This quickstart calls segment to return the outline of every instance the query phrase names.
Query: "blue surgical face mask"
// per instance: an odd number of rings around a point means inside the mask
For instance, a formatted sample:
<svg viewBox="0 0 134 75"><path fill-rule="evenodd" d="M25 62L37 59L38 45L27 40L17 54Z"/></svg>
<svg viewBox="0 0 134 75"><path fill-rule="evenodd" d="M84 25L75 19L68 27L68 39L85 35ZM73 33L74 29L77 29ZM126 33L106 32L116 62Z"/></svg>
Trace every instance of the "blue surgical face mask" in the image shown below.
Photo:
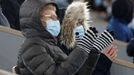
<svg viewBox="0 0 134 75"><path fill-rule="evenodd" d="M60 23L57 19L57 21L49 20L45 23L47 24L46 29L49 33L50 33L55 37L57 37L59 35L61 27L60 28Z"/></svg>
<svg viewBox="0 0 134 75"><path fill-rule="evenodd" d="M77 26L75 29L76 37L81 38L83 37L85 32L83 26L81 25Z"/></svg>

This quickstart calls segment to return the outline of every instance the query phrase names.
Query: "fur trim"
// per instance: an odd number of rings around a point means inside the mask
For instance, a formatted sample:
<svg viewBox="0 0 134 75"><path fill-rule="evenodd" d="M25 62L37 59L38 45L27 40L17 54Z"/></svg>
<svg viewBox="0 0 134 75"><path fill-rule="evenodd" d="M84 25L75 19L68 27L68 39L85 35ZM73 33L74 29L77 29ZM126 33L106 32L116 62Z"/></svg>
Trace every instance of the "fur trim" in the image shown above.
<svg viewBox="0 0 134 75"><path fill-rule="evenodd" d="M73 48L75 44L75 35L74 30L77 24L79 19L84 20L84 23L83 21L85 31L89 28L90 24L89 26L90 16L89 9L86 7L88 7L86 2L78 1L74 1L73 3L68 6L66 11L65 14L62 24L61 29L61 34L60 38L61 44L65 45L68 49Z"/></svg>

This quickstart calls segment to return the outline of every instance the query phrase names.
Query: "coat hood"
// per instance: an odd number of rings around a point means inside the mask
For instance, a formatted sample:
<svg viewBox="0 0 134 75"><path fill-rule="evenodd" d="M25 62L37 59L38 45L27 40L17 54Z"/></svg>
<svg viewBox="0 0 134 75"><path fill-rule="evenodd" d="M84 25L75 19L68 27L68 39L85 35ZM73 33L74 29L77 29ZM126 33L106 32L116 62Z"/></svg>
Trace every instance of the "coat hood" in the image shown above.
<svg viewBox="0 0 134 75"><path fill-rule="evenodd" d="M88 8L86 7L88 7L86 2L79 1L75 1L73 2L68 6L66 12L65 10L65 15L62 23L61 30L60 40L61 44L65 45L68 49L69 47L69 49L74 47L75 45L75 36L74 29L75 29L79 19L85 20L83 22L84 25L83 26L85 31L87 30L90 25L89 26L90 17L89 13L90 13Z"/></svg>
<svg viewBox="0 0 134 75"><path fill-rule="evenodd" d="M47 32L43 26L40 19L40 14L39 14L42 7L48 4L54 4L52 5L56 6L57 10L57 15L58 13L58 8L54 0L25 0L23 4L21 5L20 10L20 23L21 29L23 33L24 36L28 38L31 37L36 36L43 35L44 31L46 33Z"/></svg>

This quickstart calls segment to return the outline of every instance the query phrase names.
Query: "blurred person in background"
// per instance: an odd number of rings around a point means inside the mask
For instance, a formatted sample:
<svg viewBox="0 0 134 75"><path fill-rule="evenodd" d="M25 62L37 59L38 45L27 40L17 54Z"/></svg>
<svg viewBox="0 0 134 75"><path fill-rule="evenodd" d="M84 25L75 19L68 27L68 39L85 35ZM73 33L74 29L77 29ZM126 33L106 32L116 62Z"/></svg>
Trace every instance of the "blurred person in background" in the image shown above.
<svg viewBox="0 0 134 75"><path fill-rule="evenodd" d="M20 5L22 4L24 0L3 0L1 5L4 16L5 15L9 22L11 28L18 30L20 30L19 16ZM23 10L23 12L24 12L24 11Z"/></svg>
<svg viewBox="0 0 134 75"><path fill-rule="evenodd" d="M112 0L93 0L93 5L92 3L91 8L93 6L95 11L98 11L99 13L99 14L98 18L101 19L108 21L111 17L111 10ZM89 3L89 5L90 5L90 4Z"/></svg>
<svg viewBox="0 0 134 75"><path fill-rule="evenodd" d="M2 2L5 0L0 0L0 25L10 27L10 25L7 19L4 15L2 11L2 6L1 8Z"/></svg>
<svg viewBox="0 0 134 75"><path fill-rule="evenodd" d="M115 39L126 42L129 42L133 36L133 34L131 30L130 29L129 27L128 29L128 24L132 21L133 15L133 5L131 1L132 0L117 0L113 2L112 7L112 17L107 27L109 30L113 31L115 35Z"/></svg>
<svg viewBox="0 0 134 75"><path fill-rule="evenodd" d="M134 17L133 19L129 25L128 26L132 31L134 36Z"/></svg>
<svg viewBox="0 0 134 75"><path fill-rule="evenodd" d="M59 8L59 19L61 24L63 19L64 18L64 14L67 7L73 0L55 0Z"/></svg>
<svg viewBox="0 0 134 75"><path fill-rule="evenodd" d="M132 31L134 36L134 16L133 14L133 18L130 24L129 23L129 27ZM133 11L134 9L134 0L132 0L133 6Z"/></svg>
<svg viewBox="0 0 134 75"><path fill-rule="evenodd" d="M127 48L127 52L128 56L133 57L134 57L134 38L132 38L130 42L128 44ZM134 58L133 61L134 63Z"/></svg>

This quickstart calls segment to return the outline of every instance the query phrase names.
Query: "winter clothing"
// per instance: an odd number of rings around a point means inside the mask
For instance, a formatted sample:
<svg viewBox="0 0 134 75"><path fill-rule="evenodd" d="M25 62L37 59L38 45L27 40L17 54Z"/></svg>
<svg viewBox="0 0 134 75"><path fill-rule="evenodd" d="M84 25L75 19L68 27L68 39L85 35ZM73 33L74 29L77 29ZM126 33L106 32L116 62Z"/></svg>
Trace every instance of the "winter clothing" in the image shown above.
<svg viewBox="0 0 134 75"><path fill-rule="evenodd" d="M0 8L0 25L6 26L10 27L10 25L7 19L2 12L1 6Z"/></svg>
<svg viewBox="0 0 134 75"><path fill-rule="evenodd" d="M78 22L78 18L79 19L85 20L83 21L84 27L83 25L85 32L87 30L90 25L89 24L90 17L89 14L89 10L87 8L86 3L77 2L73 2L73 3L69 5L67 10L66 10L65 14L68 14L64 16L63 22L61 27L65 29L63 29L61 30L61 34L60 39L63 45L67 46L65 47L73 48L75 45L75 37L76 37L73 29L77 28L76 27L76 23ZM78 6L80 7L76 7L76 5ZM74 10L76 11L71 11ZM68 33L65 33L66 32Z"/></svg>
<svg viewBox="0 0 134 75"><path fill-rule="evenodd" d="M90 30L86 31L89 26L88 27L89 23L88 21L91 19L89 19L90 15L89 17L89 12L85 3L78 2L74 2L70 5L69 5L66 11L65 16L63 20L61 31L60 40L59 45L62 50L67 54L70 54L73 49L74 47L75 49L75 45L82 45L86 48L91 50L90 54L89 54L88 58L84 64L77 73L76 75L91 75L94 70L100 55L100 54L99 50L103 49L106 45L106 42L108 46L108 41L109 40L103 39L107 37L103 37L111 34L107 34L107 31L104 32L104 33L97 37L95 33L97 32L93 30ZM86 40L81 42L83 42L84 43L80 43L78 42L82 40L79 40L79 36L78 38L76 34L75 36L75 29L77 25L77 23L79 19L84 20L83 25L83 26L85 30L85 35L82 39ZM103 62L105 60L104 58ZM110 65L111 67L111 62ZM77 34L79 34L78 32ZM106 59L108 59L107 57ZM99 65L101 65L100 63ZM110 44L110 41L109 42Z"/></svg>
<svg viewBox="0 0 134 75"><path fill-rule="evenodd" d="M20 21L23 33L26 38L26 39L20 50L18 58L18 66L20 70L20 74L23 75L74 75L79 69L88 57L88 54L85 49L83 50L80 46L76 46L71 53L67 56L57 45L57 43L56 38L55 38L45 29L41 23L39 16L39 12L40 8L47 4L51 4L50 3L56 6L57 8L57 5L51 0L26 0L22 5L20 11ZM24 11L26 12L21 12ZM57 9L58 11L58 8Z"/></svg>
<svg viewBox="0 0 134 75"><path fill-rule="evenodd" d="M29 39L28 38L22 46L21 51L19 56L18 65L19 66L21 75L73 75L79 68L83 62L84 62L88 55L87 56L87 52L86 52L80 48L76 48L76 50L75 50L68 56L64 53L62 51L59 47L57 47L54 40L49 37L36 37L38 38ZM49 40L47 39L50 38Z"/></svg>
<svg viewBox="0 0 134 75"><path fill-rule="evenodd" d="M5 15L8 20L10 24L10 27L14 29L20 30L19 16L20 5L21 5L24 0L2 0L2 6L3 14ZM23 10L23 12L24 12L24 11Z"/></svg>
<svg viewBox="0 0 134 75"><path fill-rule="evenodd" d="M127 52L128 56L130 56L134 57L134 38L132 38L127 47Z"/></svg>
<svg viewBox="0 0 134 75"><path fill-rule="evenodd" d="M93 75L110 75L110 70L112 63L112 62L108 57L101 53L100 56L100 57L97 64L96 65L95 69L92 74Z"/></svg>
<svg viewBox="0 0 134 75"><path fill-rule="evenodd" d="M7 19L2 12L2 10L1 5L3 0L0 0L0 25L6 26L10 27L10 25Z"/></svg>
<svg viewBox="0 0 134 75"><path fill-rule="evenodd" d="M132 31L128 28L128 24L126 22L119 19L113 17L108 25L107 29L108 28L110 30L114 32L115 39L126 42L129 42L133 36L133 35Z"/></svg>
<svg viewBox="0 0 134 75"><path fill-rule="evenodd" d="M109 73L112 62L111 64L111 60L108 60L110 59L103 54L98 51L101 51L102 50L110 44L110 42L107 37L106 39L105 36L108 35L110 35L105 33L107 33L105 30L104 33L103 33L95 39L93 40L95 41L90 41L90 45L93 44L92 46L94 46L92 47L96 49L92 49L91 45L89 48L88 46L89 50L91 47L91 51L88 57L88 58L80 70L79 69L78 75L100 75L98 74L103 75L107 75L107 73ZM103 66L101 65L106 66L102 68L101 66ZM107 64L107 66L104 65ZM105 34L106 34L107 35L103 35ZM89 42L88 40L87 42ZM92 65L93 64L95 65Z"/></svg>
<svg viewBox="0 0 134 75"><path fill-rule="evenodd" d="M133 5L131 1L132 0L116 0L115 2L114 0L112 7L112 11L113 17L112 17L110 22L107 28L108 28L108 29L113 31L115 35L115 39L126 42L129 42L133 36L132 31L128 28L128 24L132 21L133 13Z"/></svg>
<svg viewBox="0 0 134 75"><path fill-rule="evenodd" d="M84 64L80 69L75 75L91 75L89 74L96 75L109 75L110 71L109 73L111 66L112 62L108 57L101 53L101 54L97 51L95 52L91 51L88 57L88 58ZM68 55L72 52L72 49L65 48L67 47L65 46L60 44L59 47L60 45L60 47L63 51L65 53Z"/></svg>
<svg viewBox="0 0 134 75"><path fill-rule="evenodd" d="M132 38L127 47L127 52L128 56L134 57L134 38ZM134 63L134 59L133 57L133 61Z"/></svg>

